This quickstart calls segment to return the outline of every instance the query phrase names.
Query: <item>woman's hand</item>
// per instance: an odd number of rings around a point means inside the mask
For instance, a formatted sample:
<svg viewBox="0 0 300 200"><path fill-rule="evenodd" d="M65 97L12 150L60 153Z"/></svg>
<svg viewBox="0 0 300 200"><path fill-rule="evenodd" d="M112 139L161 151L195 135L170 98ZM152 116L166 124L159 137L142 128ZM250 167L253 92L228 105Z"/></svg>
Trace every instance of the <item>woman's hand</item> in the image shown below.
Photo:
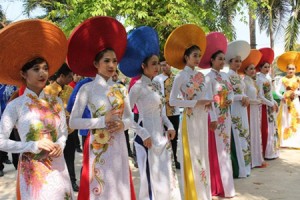
<svg viewBox="0 0 300 200"><path fill-rule="evenodd" d="M212 121L214 122L210 122L209 126L209 130L214 131L216 130L217 126L217 121Z"/></svg>
<svg viewBox="0 0 300 200"><path fill-rule="evenodd" d="M248 106L250 102L249 103L249 98L247 97L243 97L242 100L242 105L243 107L247 107Z"/></svg>
<svg viewBox="0 0 300 200"><path fill-rule="evenodd" d="M109 122L113 121L117 119L120 119L120 116L122 112L120 109L115 110L115 109L108 111L105 115L105 123L107 124Z"/></svg>
<svg viewBox="0 0 300 200"><path fill-rule="evenodd" d="M124 124L122 120L113 120L115 121L110 121L106 123L106 127L110 134L111 133L116 133L120 132L124 130Z"/></svg>
<svg viewBox="0 0 300 200"><path fill-rule="evenodd" d="M168 140L173 140L175 138L176 134L175 130L168 130L167 132Z"/></svg>
<svg viewBox="0 0 300 200"><path fill-rule="evenodd" d="M224 105L225 107L229 107L231 105L232 101L233 100L229 100L225 101Z"/></svg>
<svg viewBox="0 0 300 200"><path fill-rule="evenodd" d="M55 144L50 140L46 138L44 138L38 141L38 146L39 150L44 150L50 152L53 150L54 150L55 146Z"/></svg>
<svg viewBox="0 0 300 200"><path fill-rule="evenodd" d="M146 139L143 141L144 146L148 148L151 148L152 146L152 141L150 137Z"/></svg>
<svg viewBox="0 0 300 200"><path fill-rule="evenodd" d="M63 151L59 144L55 144L54 143L55 147L51 152L50 150L49 156L52 157L56 157L54 158L59 157L62 155Z"/></svg>
<svg viewBox="0 0 300 200"><path fill-rule="evenodd" d="M199 106L203 105L206 106L207 106L213 102L213 100L209 100L206 99L202 100L197 100L196 107Z"/></svg>
<svg viewBox="0 0 300 200"><path fill-rule="evenodd" d="M278 105L275 103L272 108L273 112L278 112Z"/></svg>

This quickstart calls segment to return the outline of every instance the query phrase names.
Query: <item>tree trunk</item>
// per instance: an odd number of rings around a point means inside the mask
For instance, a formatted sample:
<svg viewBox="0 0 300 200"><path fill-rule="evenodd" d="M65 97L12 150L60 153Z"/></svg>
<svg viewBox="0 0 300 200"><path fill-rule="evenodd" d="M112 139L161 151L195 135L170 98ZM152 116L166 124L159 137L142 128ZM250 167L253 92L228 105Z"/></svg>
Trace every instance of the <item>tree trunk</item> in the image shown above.
<svg viewBox="0 0 300 200"><path fill-rule="evenodd" d="M256 44L257 46L256 41L256 20L252 17L254 12L253 11L250 7L249 9L249 22L250 38L250 43L251 49L256 49Z"/></svg>

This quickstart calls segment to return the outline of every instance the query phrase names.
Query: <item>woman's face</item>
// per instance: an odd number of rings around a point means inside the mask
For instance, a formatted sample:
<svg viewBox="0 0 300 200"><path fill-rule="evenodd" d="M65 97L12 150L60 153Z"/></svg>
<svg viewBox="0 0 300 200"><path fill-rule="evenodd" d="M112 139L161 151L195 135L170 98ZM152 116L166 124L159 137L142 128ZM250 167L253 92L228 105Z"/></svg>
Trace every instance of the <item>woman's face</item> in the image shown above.
<svg viewBox="0 0 300 200"><path fill-rule="evenodd" d="M289 64L287 67L287 75L290 76L294 76L296 72L296 68L293 64Z"/></svg>
<svg viewBox="0 0 300 200"><path fill-rule="evenodd" d="M252 64L248 66L245 70L245 74L253 78L254 77L256 76L256 69L254 65Z"/></svg>
<svg viewBox="0 0 300 200"><path fill-rule="evenodd" d="M223 69L225 62L225 57L224 53L219 53L214 60L212 57L211 61L212 65L212 68L218 71L221 71L219 70Z"/></svg>
<svg viewBox="0 0 300 200"><path fill-rule="evenodd" d="M266 74L268 74L270 70L270 64L269 63L265 63L261 68L260 72L261 70L261 73Z"/></svg>
<svg viewBox="0 0 300 200"><path fill-rule="evenodd" d="M197 50L192 51L190 55L189 56L185 55L185 57L186 65L190 67L194 67L199 65L201 57L201 51L196 49Z"/></svg>
<svg viewBox="0 0 300 200"><path fill-rule="evenodd" d="M146 64L144 62L142 65L143 70L144 74L145 75L150 78L151 78L151 79L157 75L160 67L159 63L159 59L157 55L153 55L153 56L149 58Z"/></svg>
<svg viewBox="0 0 300 200"><path fill-rule="evenodd" d="M38 92L44 88L48 79L48 69L49 69L47 64L46 61L43 62L39 64L36 64L25 72L21 71L21 76L25 79L26 83L26 86L30 89L35 92Z"/></svg>
<svg viewBox="0 0 300 200"><path fill-rule="evenodd" d="M230 69L234 70L232 71L237 71L241 66L242 64L241 57L239 56L236 57L231 59L230 64Z"/></svg>
<svg viewBox="0 0 300 200"><path fill-rule="evenodd" d="M103 56L98 62L94 62L95 67L97 68L98 74L102 76L107 80L114 75L115 72L117 67L117 59L114 51L107 51L107 52L103 54Z"/></svg>

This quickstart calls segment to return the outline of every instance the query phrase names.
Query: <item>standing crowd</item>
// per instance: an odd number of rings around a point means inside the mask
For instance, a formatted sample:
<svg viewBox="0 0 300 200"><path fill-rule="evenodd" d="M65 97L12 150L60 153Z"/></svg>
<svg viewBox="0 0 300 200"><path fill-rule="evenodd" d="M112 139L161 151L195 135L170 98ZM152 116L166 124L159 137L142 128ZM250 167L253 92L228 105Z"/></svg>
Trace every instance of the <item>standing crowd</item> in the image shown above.
<svg viewBox="0 0 300 200"><path fill-rule="evenodd" d="M211 200L213 195L228 198L235 197L234 178L248 178L253 168L268 168L267 160L279 158L279 147L300 148L300 111L299 94L300 80L295 74L300 71L300 52L286 52L278 58L277 65L280 70L286 72L286 76L281 78L275 90L269 73L274 59L274 52L271 48L251 49L246 41L238 40L228 43L224 33L212 32L206 35L200 27L194 24L185 24L174 29L166 40L163 53L160 52L159 38L156 30L148 26L137 27L127 34L123 25L114 18L100 16L87 19L74 29L68 40L60 28L48 21L35 19L25 20L13 23L0 30L1 106L0 141L0 176L3 176L3 163L10 164L6 151L13 154L13 163L18 172L16 190L17 200L26 199L74 199L73 191L79 191L78 200L101 200L136 200ZM140 176L140 190L136 196L128 160L128 156L134 157ZM77 185L74 162L76 151L81 152L78 134L82 135L83 162L80 174L80 186ZM117 78L119 71L131 79L129 88ZM135 133L133 151L131 150L128 129ZM280 97L280 105L273 99L273 93ZM177 179L176 168L181 170L181 180ZM227 63L230 70L226 73L222 70ZM205 76L200 69L211 69ZM172 67L176 68L180 71L174 76Z"/></svg>

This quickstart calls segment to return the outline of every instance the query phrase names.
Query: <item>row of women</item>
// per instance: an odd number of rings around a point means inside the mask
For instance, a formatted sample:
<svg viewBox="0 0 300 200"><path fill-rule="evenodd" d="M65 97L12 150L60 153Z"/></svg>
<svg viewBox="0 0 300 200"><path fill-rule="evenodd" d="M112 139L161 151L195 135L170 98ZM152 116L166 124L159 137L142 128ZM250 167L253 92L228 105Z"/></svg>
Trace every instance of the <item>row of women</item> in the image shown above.
<svg viewBox="0 0 300 200"><path fill-rule="evenodd" d="M13 85L25 84L26 88L23 95L10 102L2 116L0 130L0 150L21 154L18 168L17 185L17 199L74 199L71 185L62 151L68 134L65 112L61 99L48 95L44 91L47 79L63 64L66 58L71 70L78 75L96 78L80 87L70 116L69 127L75 129L89 129L84 148L83 166L78 199L117 199L124 200L136 198L129 166L124 131L131 127L136 133L135 143L140 174L140 188L138 199L145 200L151 199L155 200L180 199L211 199L212 195L234 197L233 171L240 177L250 176L250 167L263 166L263 157L271 159L278 157L278 151L274 112L278 108L271 95L271 82L266 78L273 58L268 54L270 50L251 50L245 41L236 41L228 44L224 35L220 33L205 34L200 27L192 24L183 25L175 29L167 39L164 50L165 59L170 65L183 70L175 77L170 96L169 105L185 107L180 128L182 138L181 153L183 193L180 192L169 140L173 139L175 135L174 127L162 111L164 103L159 84L151 80L157 75L159 64L159 42L157 32L150 27L145 26L134 29L128 36L122 24L111 17L94 17L85 21L75 28L68 41L60 29L52 23L42 20L25 20L11 24L0 31L0 63L1 69L0 82ZM128 93L125 87L112 81L118 63L121 71L127 76L132 77L141 76ZM290 84L290 76L282 82L290 96L283 96L288 107L280 108L281 112L286 112L286 108L294 114L292 99L296 99L297 93L293 89L297 87ZM21 141L13 141L8 138L14 126L18 129ZM139 111L139 121L134 123L131 111L135 104ZM284 130L289 126L289 122L281 124L283 139L287 138L285 131L291 137L294 133ZM202 68L212 68L206 77L195 69L196 65ZM231 71L227 74L220 71L227 60ZM91 118L82 118L86 106L91 111ZM296 66L290 63L283 68L296 71ZM256 68L261 71L255 83ZM238 72L245 74L244 81L239 77ZM288 59L282 59L283 64Z"/></svg>

